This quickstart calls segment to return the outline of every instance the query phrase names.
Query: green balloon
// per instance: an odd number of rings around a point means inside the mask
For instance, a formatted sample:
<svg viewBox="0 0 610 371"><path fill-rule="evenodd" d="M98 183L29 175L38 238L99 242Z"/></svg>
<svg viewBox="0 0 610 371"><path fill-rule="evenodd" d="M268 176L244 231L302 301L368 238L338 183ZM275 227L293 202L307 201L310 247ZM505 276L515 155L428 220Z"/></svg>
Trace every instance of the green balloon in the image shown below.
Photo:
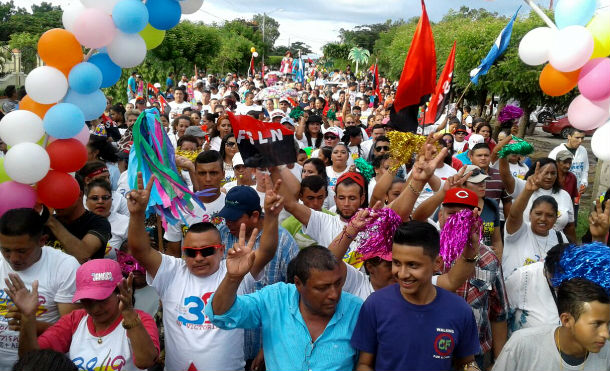
<svg viewBox="0 0 610 371"><path fill-rule="evenodd" d="M143 30L138 33L145 40L146 46L148 50L153 49L160 45L164 38L165 34L165 30L160 30L153 28L149 23Z"/></svg>
<svg viewBox="0 0 610 371"><path fill-rule="evenodd" d="M7 182L5 181L10 181L11 179L7 174L5 171L4 166L4 158L0 158L0 183Z"/></svg>

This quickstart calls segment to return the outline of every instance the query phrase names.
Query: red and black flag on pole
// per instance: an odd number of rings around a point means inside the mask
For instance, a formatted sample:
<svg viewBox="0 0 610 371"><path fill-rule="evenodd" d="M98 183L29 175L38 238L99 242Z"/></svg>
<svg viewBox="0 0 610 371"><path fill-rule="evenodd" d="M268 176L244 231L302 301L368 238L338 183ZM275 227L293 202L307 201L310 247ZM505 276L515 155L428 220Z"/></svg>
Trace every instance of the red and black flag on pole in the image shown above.
<svg viewBox="0 0 610 371"><path fill-rule="evenodd" d="M375 64L371 66L369 70L372 74L373 76L372 87L377 100L381 100L380 88L379 75L378 70L378 66L377 61Z"/></svg>
<svg viewBox="0 0 610 371"><path fill-rule="evenodd" d="M455 62L456 42L454 41L453 47L449 55L442 73L437 83L436 89L430 100L427 110L425 114L424 124L431 124L437 121L442 114L449 100L449 94L451 89Z"/></svg>
<svg viewBox="0 0 610 371"><path fill-rule="evenodd" d="M279 123L266 123L246 115L235 115L231 112L227 112L233 131L235 135L239 150L246 167L267 167L285 164L290 164L296 162L296 154L294 140L294 132L286 128Z"/></svg>
<svg viewBox="0 0 610 371"><path fill-rule="evenodd" d="M254 77L255 75L255 68L254 59L254 55L252 55L250 63L250 66L248 71L248 75Z"/></svg>
<svg viewBox="0 0 610 371"><path fill-rule="evenodd" d="M399 131L410 132L416 132L418 124L417 117L420 105L425 104L435 89L436 77L436 58L434 40L425 5L422 0L422 14L420 18L403 68L390 117L390 125Z"/></svg>

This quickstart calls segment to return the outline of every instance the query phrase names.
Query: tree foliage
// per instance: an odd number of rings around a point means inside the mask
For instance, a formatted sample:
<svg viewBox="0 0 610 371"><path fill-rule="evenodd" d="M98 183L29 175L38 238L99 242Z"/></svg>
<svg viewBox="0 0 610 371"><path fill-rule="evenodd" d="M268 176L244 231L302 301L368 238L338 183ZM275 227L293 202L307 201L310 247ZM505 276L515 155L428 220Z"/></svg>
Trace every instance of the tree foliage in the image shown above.
<svg viewBox="0 0 610 371"><path fill-rule="evenodd" d="M389 31L392 27L396 27L404 22L401 20L394 23L389 19L382 23L356 26L353 30L340 29L339 32L341 43L354 45L369 50L373 50L376 41L379 37L380 33Z"/></svg>
<svg viewBox="0 0 610 371"><path fill-rule="evenodd" d="M17 33L26 32L38 36L47 30L53 28L62 27L61 17L62 13L60 6L54 6L50 3L44 2L38 5L32 5L30 13L24 8L20 7L16 7L13 0L5 3L0 3L0 42L8 42L13 34Z"/></svg>
<svg viewBox="0 0 610 371"><path fill-rule="evenodd" d="M271 50L274 46L280 34L279 29L279 22L273 18L267 15L261 14L257 14L253 16L252 22L258 26L260 26L261 36L262 41L262 35L263 23L264 25L265 35L264 42L268 50Z"/></svg>
<svg viewBox="0 0 610 371"><path fill-rule="evenodd" d="M324 45L322 49L323 53L326 58L337 59L348 59L350 51L355 45L336 42L331 42Z"/></svg>

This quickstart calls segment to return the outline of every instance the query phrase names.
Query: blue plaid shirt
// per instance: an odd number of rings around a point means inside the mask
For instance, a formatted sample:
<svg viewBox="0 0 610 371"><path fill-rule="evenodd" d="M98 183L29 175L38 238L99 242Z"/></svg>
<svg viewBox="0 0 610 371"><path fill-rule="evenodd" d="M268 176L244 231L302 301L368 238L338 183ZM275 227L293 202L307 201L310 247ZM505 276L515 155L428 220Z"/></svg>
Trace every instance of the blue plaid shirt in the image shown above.
<svg viewBox="0 0 610 371"><path fill-rule="evenodd" d="M276 253L274 257L265 267L262 279L255 283L256 290L259 290L266 286L279 282L286 282L286 275L288 264L299 252L299 248L291 234L287 230L280 226L278 230L278 245ZM255 358L261 347L261 333L260 328L244 331L245 340L244 345L244 355L246 360ZM238 242L238 237L232 235L226 225L222 225L219 229L222 241L225 246L225 259L228 249ZM262 229L258 234L255 241L254 250L258 249L262 233Z"/></svg>

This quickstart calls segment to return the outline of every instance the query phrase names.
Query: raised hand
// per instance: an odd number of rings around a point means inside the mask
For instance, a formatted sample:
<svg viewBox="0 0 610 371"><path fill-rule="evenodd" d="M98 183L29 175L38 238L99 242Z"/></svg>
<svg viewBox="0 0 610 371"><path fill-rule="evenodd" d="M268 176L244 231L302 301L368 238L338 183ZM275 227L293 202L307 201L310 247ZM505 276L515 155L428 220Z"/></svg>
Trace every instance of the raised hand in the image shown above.
<svg viewBox="0 0 610 371"><path fill-rule="evenodd" d="M241 280L252 268L255 258L255 254L253 249L258 231L256 228L251 232L250 240L246 242L246 228L245 224L241 224L240 229L238 242L228 251L226 260L227 274L230 277L234 279Z"/></svg>
<svg viewBox="0 0 610 371"><path fill-rule="evenodd" d="M18 308L13 304L8 304L7 308L8 310L5 316L6 319L8 320L9 330L19 332L21 327L21 319L22 315Z"/></svg>
<svg viewBox="0 0 610 371"><path fill-rule="evenodd" d="M121 280L117 285L119 289L119 309L122 313L129 312L133 311L133 273L130 273L128 277Z"/></svg>
<svg viewBox="0 0 610 371"><path fill-rule="evenodd" d="M282 181L283 180L279 179L273 184L270 176L265 174L263 178L265 185L265 192L264 209L265 215L278 216L283 208L284 197L280 195L279 191Z"/></svg>
<svg viewBox="0 0 610 371"><path fill-rule="evenodd" d="M608 234L610 227L610 200L605 200L605 209L606 210L602 211L602 203L597 199L595 211L594 209L589 216L589 229L594 240L605 241L606 237Z"/></svg>
<svg viewBox="0 0 610 371"><path fill-rule="evenodd" d="M452 188L458 187L462 187L464 183L468 180L472 173L472 171L466 172L466 166L463 166L456 174L446 179L443 188L445 192Z"/></svg>
<svg viewBox="0 0 610 371"><path fill-rule="evenodd" d="M438 152L434 143L435 141L434 137L431 133L420 149L417 159L413 167L411 174L412 179L426 183L434 173L440 163L442 163L448 152L447 148L443 148L440 152Z"/></svg>
<svg viewBox="0 0 610 371"><path fill-rule="evenodd" d="M149 201L150 195L155 177L156 176L152 175L147 184L146 188L144 188L143 183L143 178L141 172L138 172L137 179L137 189L131 191L126 195L127 203L130 214L143 214L147 207Z"/></svg>
<svg viewBox="0 0 610 371"><path fill-rule="evenodd" d="M181 156L176 156L176 159L175 157L177 167L184 169L188 171L194 171L195 169L194 164L192 161L185 157Z"/></svg>
<svg viewBox="0 0 610 371"><path fill-rule="evenodd" d="M541 170L540 169L540 165L539 161L536 165L536 166L534 174L530 175L527 180L526 183L525 188L527 191L534 192L538 190L541 186L542 181L542 177L543 175Z"/></svg>
<svg viewBox="0 0 610 371"><path fill-rule="evenodd" d="M18 275L13 273L9 273L9 278L5 278L5 282L7 287L5 290L13 302L24 316L35 316L38 306L39 301L38 298L38 282L37 280L32 283L32 291L28 290L24 283Z"/></svg>

